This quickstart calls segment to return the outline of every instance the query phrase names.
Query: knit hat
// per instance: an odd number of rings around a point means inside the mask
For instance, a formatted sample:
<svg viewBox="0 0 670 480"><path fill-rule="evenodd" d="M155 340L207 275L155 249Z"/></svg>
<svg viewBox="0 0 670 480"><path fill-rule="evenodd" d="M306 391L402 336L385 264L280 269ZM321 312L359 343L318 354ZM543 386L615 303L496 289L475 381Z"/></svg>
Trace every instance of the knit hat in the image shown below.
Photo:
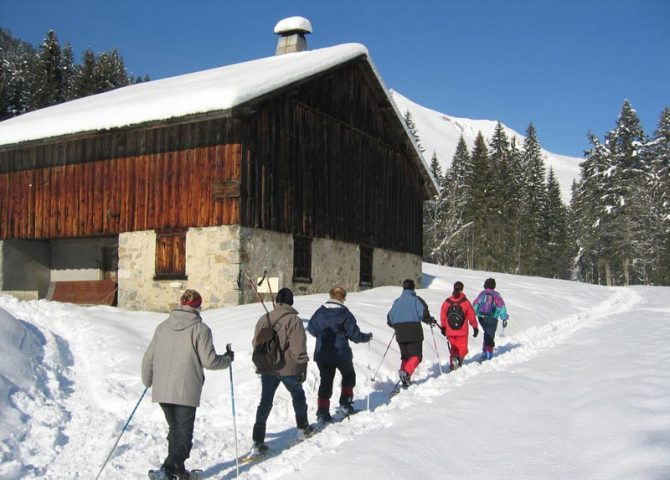
<svg viewBox="0 0 670 480"><path fill-rule="evenodd" d="M200 294L196 291L191 289L187 289L182 295L180 300L182 305L189 306L196 309L200 309L202 304L202 298Z"/></svg>
<svg viewBox="0 0 670 480"><path fill-rule="evenodd" d="M284 287L277 292L276 301L277 303L286 304L291 306L294 302L293 297L293 292L288 288Z"/></svg>

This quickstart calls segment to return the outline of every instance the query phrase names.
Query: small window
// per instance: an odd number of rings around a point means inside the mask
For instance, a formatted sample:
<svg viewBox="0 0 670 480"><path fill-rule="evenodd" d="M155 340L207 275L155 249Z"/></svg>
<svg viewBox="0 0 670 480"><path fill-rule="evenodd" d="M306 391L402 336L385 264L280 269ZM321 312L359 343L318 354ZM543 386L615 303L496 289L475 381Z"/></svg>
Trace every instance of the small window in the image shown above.
<svg viewBox="0 0 670 480"><path fill-rule="evenodd" d="M359 282L361 287L370 288L373 286L373 248L364 245L360 245L359 249L360 253L360 263Z"/></svg>
<svg viewBox="0 0 670 480"><path fill-rule="evenodd" d="M185 252L186 232L182 230L173 230L169 231L159 231L156 235L156 269L155 280L176 279L187 279L185 269L186 257Z"/></svg>
<svg viewBox="0 0 670 480"><path fill-rule="evenodd" d="M311 273L312 238L301 236L294 236L294 250L293 273L293 282L312 283Z"/></svg>

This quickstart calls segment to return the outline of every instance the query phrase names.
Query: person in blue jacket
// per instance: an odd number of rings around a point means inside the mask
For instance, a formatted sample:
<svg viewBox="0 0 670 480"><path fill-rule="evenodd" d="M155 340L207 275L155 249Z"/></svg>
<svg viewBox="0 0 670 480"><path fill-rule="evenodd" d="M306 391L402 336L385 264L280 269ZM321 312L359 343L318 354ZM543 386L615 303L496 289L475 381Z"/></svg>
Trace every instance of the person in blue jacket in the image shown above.
<svg viewBox="0 0 670 480"><path fill-rule="evenodd" d="M338 286L331 289L329 293L330 299L315 312L309 321L307 328L308 332L316 338L314 357L320 372L320 383L318 391L317 419L323 422L333 421L330 412L330 399L332 395L335 374L338 369L342 377L339 409L344 413L350 414L354 412L353 403L353 390L356 384L356 375L353 364L353 354L349 344L349 339L355 343L366 343L372 339L372 333L361 333L354 316L344 304L347 292L344 288Z"/></svg>
<svg viewBox="0 0 670 480"><path fill-rule="evenodd" d="M416 295L414 281L410 279L405 279L402 284L403 290L399 298L395 300L392 307L387 316L387 324L395 329L396 340L399 346L401 354L401 367L398 373L403 388L407 388L411 383L411 375L422 360L422 344L424 337L421 322L431 325L437 325L436 320L431 316L426 302L420 297Z"/></svg>

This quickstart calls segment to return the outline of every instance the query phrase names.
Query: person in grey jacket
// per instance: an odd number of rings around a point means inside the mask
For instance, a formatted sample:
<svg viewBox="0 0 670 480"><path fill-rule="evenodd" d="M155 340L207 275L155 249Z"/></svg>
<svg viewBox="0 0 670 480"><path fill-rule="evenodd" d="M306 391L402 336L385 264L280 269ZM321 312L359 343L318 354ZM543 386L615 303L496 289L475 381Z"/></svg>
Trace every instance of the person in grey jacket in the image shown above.
<svg viewBox="0 0 670 480"><path fill-rule="evenodd" d="M275 371L259 371L261 378L261 398L257 410L252 436L255 452L262 453L268 449L265 444L266 422L272 409L275 392L281 382L291 395L297 426L306 435L310 435L314 431L308 421L306 399L302 384L306 378L307 364L309 360L306 343L306 335L302 321L298 316L298 312L293 307L293 292L287 288L283 288L278 291L276 299L276 305L272 312L263 315L257 322L252 345L255 349L257 335L261 329L267 326L269 316L270 323L277 332L284 360L282 367Z"/></svg>
<svg viewBox="0 0 670 480"><path fill-rule="evenodd" d="M189 478L183 462L190 457L196 411L200 403L204 377L203 368L215 370L228 368L235 354L231 351L219 356L214 347L210 328L202 320L199 313L203 301L198 291L187 289L181 297L181 306L171 311L168 318L157 327L150 344L144 355L142 363L142 380L145 386L152 387L152 401L159 404L163 411L169 427L168 438L168 454L161 467L162 477L168 479L176 479Z"/></svg>

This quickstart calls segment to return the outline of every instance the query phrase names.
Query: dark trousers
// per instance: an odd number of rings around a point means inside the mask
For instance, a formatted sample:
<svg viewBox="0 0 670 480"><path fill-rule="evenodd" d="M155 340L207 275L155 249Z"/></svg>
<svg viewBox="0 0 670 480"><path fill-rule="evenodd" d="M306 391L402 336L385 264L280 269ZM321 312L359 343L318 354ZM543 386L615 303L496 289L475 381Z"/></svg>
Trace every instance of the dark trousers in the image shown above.
<svg viewBox="0 0 670 480"><path fill-rule="evenodd" d="M483 350L488 350L492 351L495 345L495 341L494 341L498 323L498 319L494 317L479 317L478 320L484 331L483 344Z"/></svg>
<svg viewBox="0 0 670 480"><path fill-rule="evenodd" d="M416 342L398 342L399 347L401 355L401 360L407 360L414 356L418 357L419 361L423 360L422 359L422 344L421 340Z"/></svg>
<svg viewBox="0 0 670 480"><path fill-rule="evenodd" d="M353 392L353 388L356 384L356 375L352 360L343 360L336 364L317 363L320 373L320 382L318 392L318 399L330 399L333 391L333 384L336 371L338 369L342 377L341 387L343 392L340 399L340 404L342 404L343 398L353 396L348 393Z"/></svg>
<svg viewBox="0 0 670 480"><path fill-rule="evenodd" d="M261 374L261 387L262 385L261 399L256 412L256 424L254 429L260 431L262 427L264 437L265 425L272 409L274 397L276 390L281 382L291 395L298 428L305 428L308 426L307 415L307 407L305 395L302 385L298 380L298 375L285 376L281 376L266 374ZM260 438L254 438L256 442Z"/></svg>
<svg viewBox="0 0 670 480"><path fill-rule="evenodd" d="M165 403L159 403L162 409L169 427L168 438L168 455L163 464L169 471L175 474L185 473L185 460L189 458L192 446L192 442L196 412L196 407L178 405Z"/></svg>

